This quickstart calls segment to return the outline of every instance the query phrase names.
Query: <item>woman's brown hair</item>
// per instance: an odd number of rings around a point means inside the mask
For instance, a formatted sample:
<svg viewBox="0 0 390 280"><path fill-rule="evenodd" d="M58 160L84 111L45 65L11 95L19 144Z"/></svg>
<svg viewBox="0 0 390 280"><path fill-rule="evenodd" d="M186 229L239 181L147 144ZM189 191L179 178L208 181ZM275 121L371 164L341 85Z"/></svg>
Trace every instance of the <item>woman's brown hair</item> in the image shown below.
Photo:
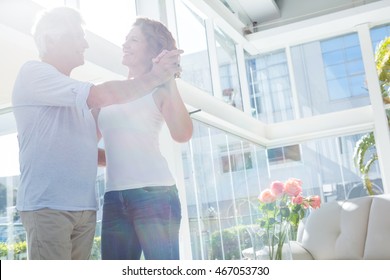
<svg viewBox="0 0 390 280"><path fill-rule="evenodd" d="M163 49L170 50L177 49L175 40L170 32L165 25L158 21L146 18L138 17L133 25L134 26L140 27L142 32L146 39L153 56L157 56Z"/></svg>

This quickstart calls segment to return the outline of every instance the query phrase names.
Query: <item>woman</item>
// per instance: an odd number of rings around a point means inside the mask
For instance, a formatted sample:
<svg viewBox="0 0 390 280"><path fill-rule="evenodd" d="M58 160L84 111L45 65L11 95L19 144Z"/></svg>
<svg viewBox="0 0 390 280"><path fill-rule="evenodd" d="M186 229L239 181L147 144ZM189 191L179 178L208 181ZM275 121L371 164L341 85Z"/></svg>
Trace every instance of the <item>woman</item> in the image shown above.
<svg viewBox="0 0 390 280"><path fill-rule="evenodd" d="M178 242L181 217L181 207L174 179L168 168L168 164L159 149L159 133L165 121L172 137L176 142L185 142L191 138L193 129L192 122L178 91L174 77L172 79L163 86L156 88L149 94L130 103L110 106L101 109L98 119L98 124L104 140L107 164L107 177L106 192L104 198L102 228L102 259L127 259L131 260L140 259L142 251L145 259L179 259L179 247ZM158 63L155 58L161 51L166 50L176 49L175 41L167 28L160 22L144 18L138 18L127 36L126 41L123 45L123 64L128 67L129 73L128 78L132 79L151 70L153 62Z"/></svg>

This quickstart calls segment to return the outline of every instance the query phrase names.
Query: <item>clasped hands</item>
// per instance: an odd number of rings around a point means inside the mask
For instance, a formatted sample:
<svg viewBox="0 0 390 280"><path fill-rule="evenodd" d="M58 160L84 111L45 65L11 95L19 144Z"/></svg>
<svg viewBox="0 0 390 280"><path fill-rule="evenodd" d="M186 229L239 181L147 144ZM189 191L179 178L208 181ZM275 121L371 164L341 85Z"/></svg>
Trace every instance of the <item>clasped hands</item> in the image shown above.
<svg viewBox="0 0 390 280"><path fill-rule="evenodd" d="M172 77L176 78L180 77L180 72L181 74L182 69L180 65L180 56L183 52L184 51L179 49L169 50L164 50L156 57L152 59L154 69L156 67L162 69L161 71L167 75L167 77L171 78Z"/></svg>

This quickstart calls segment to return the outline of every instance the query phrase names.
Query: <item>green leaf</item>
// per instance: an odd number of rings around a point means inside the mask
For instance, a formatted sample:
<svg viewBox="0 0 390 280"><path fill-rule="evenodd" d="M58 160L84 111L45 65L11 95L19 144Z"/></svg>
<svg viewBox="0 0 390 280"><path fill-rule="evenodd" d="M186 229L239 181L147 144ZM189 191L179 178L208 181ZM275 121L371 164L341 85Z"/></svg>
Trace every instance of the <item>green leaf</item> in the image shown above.
<svg viewBox="0 0 390 280"><path fill-rule="evenodd" d="M290 215L290 209L288 207L284 207L280 209L280 214L282 218L288 218Z"/></svg>

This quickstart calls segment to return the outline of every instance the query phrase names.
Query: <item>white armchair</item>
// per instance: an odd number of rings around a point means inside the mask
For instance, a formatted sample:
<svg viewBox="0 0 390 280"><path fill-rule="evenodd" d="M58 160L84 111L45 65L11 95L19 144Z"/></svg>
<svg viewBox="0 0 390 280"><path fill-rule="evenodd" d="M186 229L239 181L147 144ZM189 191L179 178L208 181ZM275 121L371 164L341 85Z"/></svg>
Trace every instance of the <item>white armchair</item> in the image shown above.
<svg viewBox="0 0 390 280"><path fill-rule="evenodd" d="M342 201L336 201L323 204L320 208L313 211L305 222L301 224L298 233L298 240L291 242L292 255L293 259L307 260L314 259L390 259L390 194L363 197Z"/></svg>

